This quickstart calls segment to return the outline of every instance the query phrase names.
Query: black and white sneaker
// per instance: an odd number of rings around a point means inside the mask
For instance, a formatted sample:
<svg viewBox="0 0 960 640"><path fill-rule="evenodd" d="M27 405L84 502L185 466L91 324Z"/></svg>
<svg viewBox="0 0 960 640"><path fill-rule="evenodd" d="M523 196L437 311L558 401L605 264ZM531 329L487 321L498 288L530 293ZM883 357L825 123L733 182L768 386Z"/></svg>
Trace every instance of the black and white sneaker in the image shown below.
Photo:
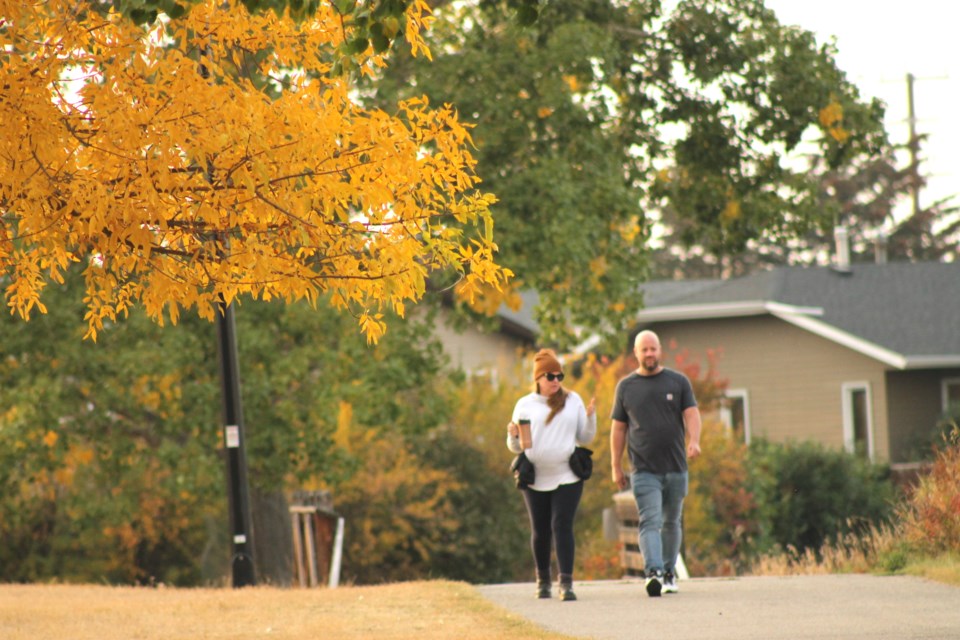
<svg viewBox="0 0 960 640"><path fill-rule="evenodd" d="M662 571L658 570L648 572L645 584L646 591L650 597L660 597L663 585L664 576Z"/></svg>
<svg viewBox="0 0 960 640"><path fill-rule="evenodd" d="M676 576L671 572L667 572L664 577L662 588L662 593L666 594L669 593L673 594L678 593L678 588Z"/></svg>

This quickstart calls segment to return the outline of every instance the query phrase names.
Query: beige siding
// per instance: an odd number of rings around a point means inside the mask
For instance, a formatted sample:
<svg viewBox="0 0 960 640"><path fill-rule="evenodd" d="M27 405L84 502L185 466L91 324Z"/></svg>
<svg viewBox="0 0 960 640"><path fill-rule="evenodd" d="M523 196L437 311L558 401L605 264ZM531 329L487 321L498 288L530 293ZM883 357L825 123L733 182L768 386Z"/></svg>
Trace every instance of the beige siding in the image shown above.
<svg viewBox="0 0 960 640"><path fill-rule="evenodd" d="M911 371L895 371L887 373L888 385L889 419L892 456L892 462L909 462L922 455L922 451L943 411L941 391L941 384L944 379L960 377L960 370L954 369L941 370Z"/></svg>
<svg viewBox="0 0 960 640"><path fill-rule="evenodd" d="M439 339L450 362L452 368L461 370L470 375L490 375L497 377L523 375L522 368L531 346L526 342L503 332L484 332L472 327L456 328L448 321L448 313L444 310L439 313L433 327L433 333Z"/></svg>
<svg viewBox="0 0 960 640"><path fill-rule="evenodd" d="M885 365L771 316L758 317L657 323L649 327L660 334L668 366L676 354L685 350L705 364L708 350L716 351L718 372L730 388L747 389L749 396L750 424L753 437L764 437L773 441L814 440L835 448L843 448L842 384L850 382L867 382L870 390L874 451L875 460L889 460L889 440L887 434Z"/></svg>

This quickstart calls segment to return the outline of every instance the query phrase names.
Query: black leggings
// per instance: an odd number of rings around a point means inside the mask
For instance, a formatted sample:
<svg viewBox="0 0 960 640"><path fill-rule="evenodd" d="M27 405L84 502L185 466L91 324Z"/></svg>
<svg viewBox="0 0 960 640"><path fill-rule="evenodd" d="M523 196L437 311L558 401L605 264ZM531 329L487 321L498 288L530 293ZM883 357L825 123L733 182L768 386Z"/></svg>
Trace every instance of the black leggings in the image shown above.
<svg viewBox="0 0 960 640"><path fill-rule="evenodd" d="M573 522L583 491L583 481L571 484L561 485L554 490L545 492L528 489L523 490L524 498L531 524L531 546L539 579L550 577L551 559L551 542L555 543L558 568L561 575L572 576L574 562L575 546Z"/></svg>

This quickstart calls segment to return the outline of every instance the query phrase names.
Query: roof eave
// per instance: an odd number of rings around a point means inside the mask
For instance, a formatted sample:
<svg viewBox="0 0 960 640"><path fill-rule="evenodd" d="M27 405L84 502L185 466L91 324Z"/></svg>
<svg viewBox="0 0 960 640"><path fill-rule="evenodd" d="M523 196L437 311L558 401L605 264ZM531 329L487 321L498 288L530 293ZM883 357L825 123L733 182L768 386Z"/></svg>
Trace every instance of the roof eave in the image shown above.
<svg viewBox="0 0 960 640"><path fill-rule="evenodd" d="M960 354L947 354L945 355L921 355L905 356L905 369L928 369L951 368L956 368L960 367Z"/></svg>
<svg viewBox="0 0 960 640"><path fill-rule="evenodd" d="M801 316L823 316L823 309L819 307L802 307L767 301L743 301L739 302L708 304L663 306L644 309L639 312L637 318L638 322L651 322L677 320L691 320L742 317L782 313L789 313Z"/></svg>

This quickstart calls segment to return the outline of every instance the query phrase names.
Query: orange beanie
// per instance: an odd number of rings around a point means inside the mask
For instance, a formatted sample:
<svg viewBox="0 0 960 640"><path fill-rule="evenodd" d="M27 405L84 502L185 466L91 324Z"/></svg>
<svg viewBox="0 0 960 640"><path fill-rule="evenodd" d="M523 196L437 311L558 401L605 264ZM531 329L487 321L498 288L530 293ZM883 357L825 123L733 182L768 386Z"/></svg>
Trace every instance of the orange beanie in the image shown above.
<svg viewBox="0 0 960 640"><path fill-rule="evenodd" d="M558 373L562 371L562 367L552 350L546 349L542 349L534 356L534 371L533 375L534 381L546 373Z"/></svg>

